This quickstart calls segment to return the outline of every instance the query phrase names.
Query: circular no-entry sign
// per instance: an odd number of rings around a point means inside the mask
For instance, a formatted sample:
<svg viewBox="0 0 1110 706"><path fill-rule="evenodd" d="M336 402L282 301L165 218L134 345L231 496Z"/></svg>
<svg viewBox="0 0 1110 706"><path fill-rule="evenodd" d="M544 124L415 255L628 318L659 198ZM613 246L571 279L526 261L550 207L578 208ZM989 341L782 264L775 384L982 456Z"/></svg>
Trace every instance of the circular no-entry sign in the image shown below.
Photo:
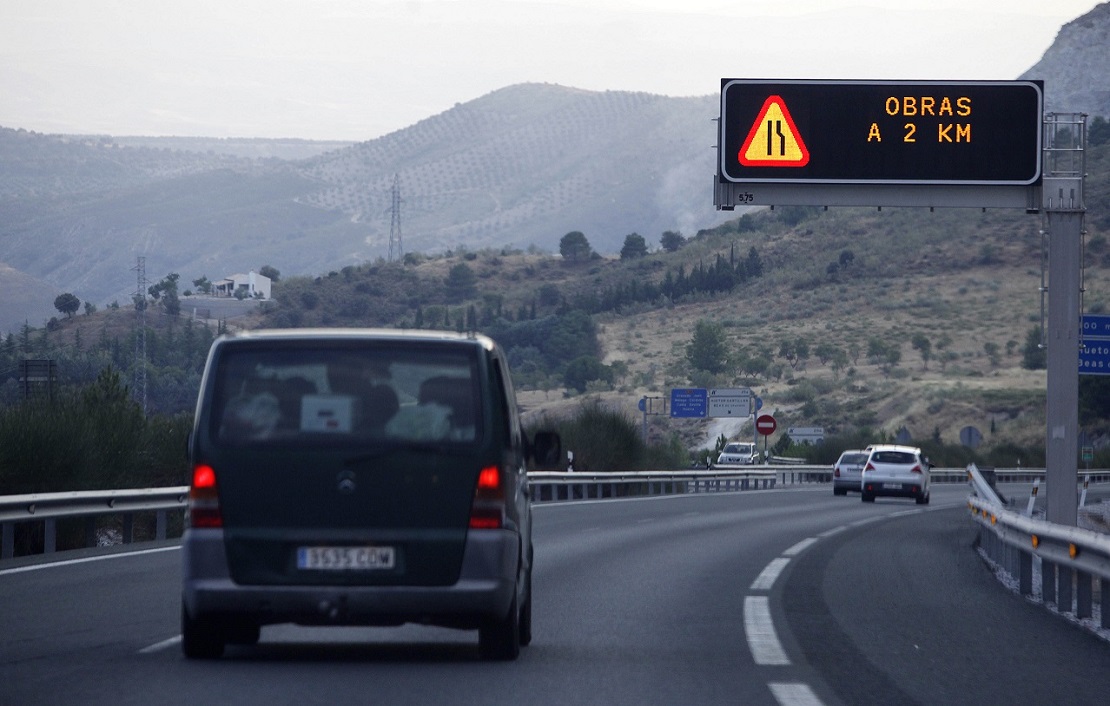
<svg viewBox="0 0 1110 706"><path fill-rule="evenodd" d="M777 429L777 423L773 416L769 414L764 414L757 417L756 422L756 428L759 434L766 436L770 435Z"/></svg>

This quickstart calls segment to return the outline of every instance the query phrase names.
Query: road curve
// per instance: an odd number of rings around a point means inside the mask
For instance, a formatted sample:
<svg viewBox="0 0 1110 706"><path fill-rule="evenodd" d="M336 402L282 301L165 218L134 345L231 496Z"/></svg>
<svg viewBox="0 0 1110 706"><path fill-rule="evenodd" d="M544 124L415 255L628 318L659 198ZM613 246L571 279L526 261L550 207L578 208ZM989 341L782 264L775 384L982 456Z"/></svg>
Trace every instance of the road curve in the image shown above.
<svg viewBox="0 0 1110 706"><path fill-rule="evenodd" d="M995 581L971 547L974 531L963 502L965 487L937 488L927 509L900 500L861 504L857 496L833 497L827 487L537 506L534 641L514 664L480 662L475 633L411 626L391 629L267 627L257 648L232 647L220 662L188 661L181 656L179 638L180 553L172 543L150 552L0 572L0 704L131 704L205 702L256 704L352 703L481 704L509 701L531 704L721 704L992 703L1000 692L1015 704L1053 701L1028 696L1076 689L1079 680L1106 694L1105 676L1082 671L1066 681L1032 660L1049 648L1069 665L1106 665L1110 646L1012 594ZM767 663L766 646L777 646L785 663ZM1033 674L1049 675L1039 692Z"/></svg>

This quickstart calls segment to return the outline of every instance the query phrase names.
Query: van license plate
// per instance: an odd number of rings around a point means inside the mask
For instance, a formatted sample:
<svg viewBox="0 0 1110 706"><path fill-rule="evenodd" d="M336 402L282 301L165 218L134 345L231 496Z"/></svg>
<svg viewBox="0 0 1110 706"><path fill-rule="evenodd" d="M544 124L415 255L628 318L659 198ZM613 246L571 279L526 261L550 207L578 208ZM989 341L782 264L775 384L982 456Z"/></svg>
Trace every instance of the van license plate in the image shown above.
<svg viewBox="0 0 1110 706"><path fill-rule="evenodd" d="M313 547L299 547L297 555L297 565L299 569L310 570L341 571L387 570L395 567L395 553L393 547L370 546L352 547L337 547L315 546Z"/></svg>

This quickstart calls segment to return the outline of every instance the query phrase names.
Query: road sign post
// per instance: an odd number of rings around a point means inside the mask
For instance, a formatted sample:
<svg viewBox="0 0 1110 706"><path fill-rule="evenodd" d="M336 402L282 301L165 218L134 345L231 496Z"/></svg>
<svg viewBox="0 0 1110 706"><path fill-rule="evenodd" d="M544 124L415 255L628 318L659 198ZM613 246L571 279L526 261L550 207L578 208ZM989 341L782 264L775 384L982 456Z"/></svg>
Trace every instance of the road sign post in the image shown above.
<svg viewBox="0 0 1110 706"><path fill-rule="evenodd" d="M769 436L777 429L777 422L773 416L769 414L761 414L756 418L755 425L756 431L764 437L764 460L766 461L769 457L767 449Z"/></svg>
<svg viewBox="0 0 1110 706"><path fill-rule="evenodd" d="M756 428L759 433L764 436L768 436L774 433L777 428L777 422L773 416L769 414L761 414L756 420Z"/></svg>

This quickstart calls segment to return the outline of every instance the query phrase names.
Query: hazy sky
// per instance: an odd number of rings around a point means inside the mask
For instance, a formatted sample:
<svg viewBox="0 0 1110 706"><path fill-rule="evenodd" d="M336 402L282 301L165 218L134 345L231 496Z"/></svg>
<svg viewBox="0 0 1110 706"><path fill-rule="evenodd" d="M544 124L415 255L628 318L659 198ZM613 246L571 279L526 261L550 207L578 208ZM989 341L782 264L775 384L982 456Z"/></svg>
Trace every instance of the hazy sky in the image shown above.
<svg viewBox="0 0 1110 706"><path fill-rule="evenodd" d="M41 132L362 140L378 137L505 86L525 82L543 82L594 90L629 90L676 96L718 94L722 77L873 79L1013 79L1037 63L1063 25L1097 6L1096 0L123 0L0 0L0 126Z"/></svg>

